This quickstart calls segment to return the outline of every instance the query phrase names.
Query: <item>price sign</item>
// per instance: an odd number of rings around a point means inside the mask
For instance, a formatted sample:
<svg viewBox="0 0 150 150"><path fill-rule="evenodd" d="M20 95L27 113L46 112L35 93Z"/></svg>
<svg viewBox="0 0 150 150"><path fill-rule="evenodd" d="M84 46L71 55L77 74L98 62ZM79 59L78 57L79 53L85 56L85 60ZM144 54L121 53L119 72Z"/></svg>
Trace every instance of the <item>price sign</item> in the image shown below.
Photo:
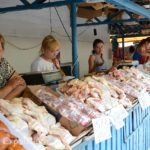
<svg viewBox="0 0 150 150"><path fill-rule="evenodd" d="M150 106L150 96L148 92L144 92L142 91L138 97L138 100L140 104L142 109L144 110L145 109L149 106Z"/></svg>
<svg viewBox="0 0 150 150"><path fill-rule="evenodd" d="M111 109L109 116L110 120L117 130L124 126L124 121L122 120L128 116L128 113L125 109L120 103L119 105L118 105L115 107Z"/></svg>
<svg viewBox="0 0 150 150"><path fill-rule="evenodd" d="M94 131L95 141L96 144L110 138L111 136L110 126L110 122L109 117L105 116L100 117L102 118L97 118L92 120L93 127Z"/></svg>

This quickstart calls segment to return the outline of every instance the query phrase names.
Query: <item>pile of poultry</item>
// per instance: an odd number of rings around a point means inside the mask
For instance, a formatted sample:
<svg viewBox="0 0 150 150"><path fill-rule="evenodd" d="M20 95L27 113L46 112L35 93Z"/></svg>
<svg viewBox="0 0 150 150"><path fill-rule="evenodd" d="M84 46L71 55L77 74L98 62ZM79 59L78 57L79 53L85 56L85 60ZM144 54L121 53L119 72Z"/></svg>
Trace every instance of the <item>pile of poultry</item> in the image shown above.
<svg viewBox="0 0 150 150"><path fill-rule="evenodd" d="M143 65L144 70L149 73L150 73L150 61L147 62L147 63Z"/></svg>
<svg viewBox="0 0 150 150"><path fill-rule="evenodd" d="M119 104L121 104L126 108L132 107L132 102L127 98L127 94L128 95L136 99L142 90L150 91L150 78L146 76L140 71L136 67L129 68L125 67L119 70L114 68L106 75L99 76L99 75L88 76L82 80L76 79L70 80L58 90L66 96L59 97L55 96L51 93L43 89L39 89L36 93L36 96L45 103L48 107L57 112L68 119L76 122L84 127L94 118L98 118L105 114L101 113L110 110ZM0 111L16 128L20 129L21 133L34 143L38 150L60 150L64 149L71 150L69 144L76 138L70 134L70 132L61 126L60 123L56 123L56 120L54 116L48 113L44 106L40 106L36 105L33 101L27 98L16 98L10 101L0 99ZM22 146L13 142L17 138L10 134L10 133L6 127L0 121L0 150L25 150ZM2 144L3 138L6 138L12 141L12 144Z"/></svg>
<svg viewBox="0 0 150 150"><path fill-rule="evenodd" d="M55 96L43 89L41 89L37 91L36 96L42 100L50 109L56 111L54 112L58 112L63 116L72 121L76 122L82 126L85 127L92 119L96 118L101 117L102 114L99 112L81 101L78 101L76 98L72 97L57 97Z"/></svg>
<svg viewBox="0 0 150 150"><path fill-rule="evenodd" d="M110 81L112 84L116 86L122 90L128 95L132 97L137 98L141 91L145 90L146 91L150 91L150 78L146 76L140 71L137 68L133 67L129 68L125 67L122 69L117 70L115 67L112 71L110 71L108 75L105 76L105 79Z"/></svg>
<svg viewBox="0 0 150 150"><path fill-rule="evenodd" d="M61 88L59 89L61 93L62 93L66 96L70 96L72 95L77 99L92 106L97 110L101 112L103 112L109 110L113 107L117 105L119 103L123 104L124 107L131 107L132 105L130 101L127 97L129 96L135 98L137 98L141 91L145 90L146 91L150 91L150 77L145 76L141 71L134 67L129 68L127 67L122 68L124 69L120 69L114 68L106 75L101 76L95 75L88 77L86 77L83 81L76 79L71 81L67 83Z"/></svg>
<svg viewBox="0 0 150 150"><path fill-rule="evenodd" d="M111 109L120 103L124 105L124 107L131 107L132 105L130 101L126 96L123 90L120 89L116 86L112 84L112 83L105 79L105 76L94 76L90 77L87 77L82 81L78 79L71 80L70 82L66 83L63 87L59 89L61 93L62 93L66 96L72 96L76 98L77 100L87 104L89 107L93 107L96 110L100 112L104 112Z"/></svg>
<svg viewBox="0 0 150 150"><path fill-rule="evenodd" d="M34 143L38 150L48 150L59 149L57 150L65 149L70 150L69 144L73 141L75 137L72 136L69 132L69 131L64 128L58 123L56 123L55 117L48 113L44 106L39 106L32 102L30 99L26 98L19 98L9 101L1 99L0 100L0 111L16 128L20 129L21 133Z"/></svg>

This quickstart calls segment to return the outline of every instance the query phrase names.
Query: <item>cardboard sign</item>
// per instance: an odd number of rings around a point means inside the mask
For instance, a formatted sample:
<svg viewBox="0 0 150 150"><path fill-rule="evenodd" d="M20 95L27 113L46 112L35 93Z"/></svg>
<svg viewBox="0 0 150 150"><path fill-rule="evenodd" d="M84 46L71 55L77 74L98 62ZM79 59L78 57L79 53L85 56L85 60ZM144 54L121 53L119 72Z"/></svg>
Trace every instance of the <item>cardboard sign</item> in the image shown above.
<svg viewBox="0 0 150 150"><path fill-rule="evenodd" d="M111 138L110 123L109 117L105 116L100 117L102 118L97 118L92 120L93 127L94 131L95 141L96 144L105 140Z"/></svg>
<svg viewBox="0 0 150 150"><path fill-rule="evenodd" d="M128 113L125 109L120 103L119 105L118 105L115 107L111 109L109 116L110 120L117 130L124 126L124 121L122 120L128 116Z"/></svg>
<svg viewBox="0 0 150 150"><path fill-rule="evenodd" d="M150 96L148 92L144 92L142 91L138 97L138 100L141 106L142 110L145 110L149 105L150 107Z"/></svg>

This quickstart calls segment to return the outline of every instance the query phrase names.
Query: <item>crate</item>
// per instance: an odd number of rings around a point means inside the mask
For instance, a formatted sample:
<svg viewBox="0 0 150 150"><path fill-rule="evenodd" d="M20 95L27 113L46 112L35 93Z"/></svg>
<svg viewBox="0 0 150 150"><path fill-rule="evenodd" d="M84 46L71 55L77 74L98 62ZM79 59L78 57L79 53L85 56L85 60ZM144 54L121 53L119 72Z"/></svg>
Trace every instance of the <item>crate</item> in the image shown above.
<svg viewBox="0 0 150 150"><path fill-rule="evenodd" d="M148 149L150 146L150 107L143 111L138 103L132 108L128 111L129 115L128 116L124 121L125 122L125 126L122 128L118 130L116 130L112 125L111 129L112 137L109 139L105 141L98 144L95 144L94 138L93 135L90 139L88 138L84 138L81 144L72 149L75 150L148 150Z"/></svg>

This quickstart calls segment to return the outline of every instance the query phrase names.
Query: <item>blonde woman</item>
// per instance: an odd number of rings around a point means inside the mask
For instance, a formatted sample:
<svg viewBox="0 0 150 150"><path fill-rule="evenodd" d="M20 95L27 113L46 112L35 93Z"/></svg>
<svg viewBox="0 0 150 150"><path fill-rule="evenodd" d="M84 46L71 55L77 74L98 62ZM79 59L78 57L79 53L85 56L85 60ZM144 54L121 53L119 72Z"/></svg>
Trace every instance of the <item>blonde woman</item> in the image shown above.
<svg viewBox="0 0 150 150"><path fill-rule="evenodd" d="M61 48L61 46L59 42L56 38L51 35L48 35L43 39L41 47L41 52L42 54L36 58L34 62L31 65L31 71L34 72L39 71L37 72L51 71L49 72L53 71L60 70L59 62L56 58L56 57L59 52Z"/></svg>
<svg viewBox="0 0 150 150"><path fill-rule="evenodd" d="M21 92L26 88L26 84L24 80L13 68L3 56L5 42L4 38L0 33L0 98L7 99L11 99L15 97L20 96Z"/></svg>

